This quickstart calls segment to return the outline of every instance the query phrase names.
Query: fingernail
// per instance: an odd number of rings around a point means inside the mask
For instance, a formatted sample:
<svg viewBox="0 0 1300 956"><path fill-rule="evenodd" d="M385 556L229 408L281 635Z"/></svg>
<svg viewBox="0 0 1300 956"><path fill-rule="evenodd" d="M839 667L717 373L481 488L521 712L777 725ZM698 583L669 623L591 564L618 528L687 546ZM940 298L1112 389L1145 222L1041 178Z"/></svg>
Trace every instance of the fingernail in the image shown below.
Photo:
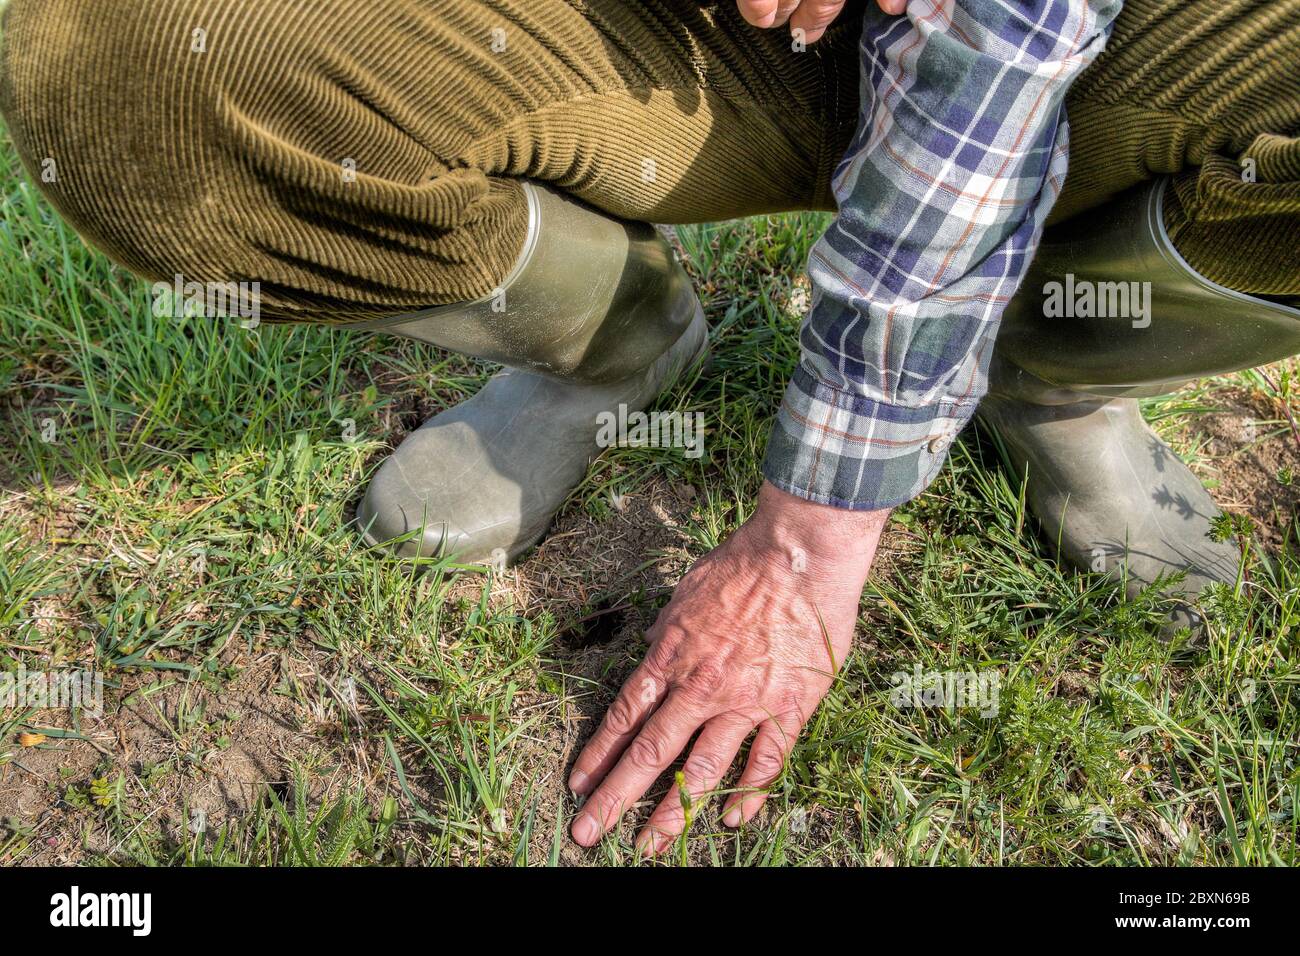
<svg viewBox="0 0 1300 956"><path fill-rule="evenodd" d="M599 826L592 816L585 814L577 819L573 825L571 832L575 841L581 845L588 847L595 843L599 836Z"/></svg>
<svg viewBox="0 0 1300 956"><path fill-rule="evenodd" d="M724 825L731 828L738 827L742 821L742 815L739 803L725 814L723 820Z"/></svg>
<svg viewBox="0 0 1300 956"><path fill-rule="evenodd" d="M649 856L657 856L666 850L671 845L673 836L656 829L648 827L642 831L637 840L637 846L643 853Z"/></svg>
<svg viewBox="0 0 1300 956"><path fill-rule="evenodd" d="M576 795L580 795L588 783L589 779L588 774L574 769L569 779L569 789Z"/></svg>

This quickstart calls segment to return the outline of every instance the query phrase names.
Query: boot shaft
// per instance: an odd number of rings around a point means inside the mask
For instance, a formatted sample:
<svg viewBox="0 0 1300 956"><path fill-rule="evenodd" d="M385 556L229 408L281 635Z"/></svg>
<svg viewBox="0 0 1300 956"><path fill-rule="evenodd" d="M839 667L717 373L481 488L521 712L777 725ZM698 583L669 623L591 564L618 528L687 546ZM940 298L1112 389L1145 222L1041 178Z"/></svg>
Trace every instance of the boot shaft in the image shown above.
<svg viewBox="0 0 1300 956"><path fill-rule="evenodd" d="M1176 250L1165 229L1161 210L1167 179L1125 194L1101 209L1079 216L1048 231L1021 290L1007 307L998 339L992 389L1022 395L1035 391L1046 404L1064 403L1071 392L1110 397L1138 397L1167 393L1190 380L1272 362L1300 352L1300 309L1228 289L1201 276Z"/></svg>
<svg viewBox="0 0 1300 956"><path fill-rule="evenodd" d="M516 265L493 293L477 302L442 306L371 323L364 327L429 342L442 348L578 384L604 384L621 381L641 372L671 347L694 318L697 304L689 279L667 241L649 224L623 221L605 215L564 194L527 182L521 184L528 200L530 228Z"/></svg>

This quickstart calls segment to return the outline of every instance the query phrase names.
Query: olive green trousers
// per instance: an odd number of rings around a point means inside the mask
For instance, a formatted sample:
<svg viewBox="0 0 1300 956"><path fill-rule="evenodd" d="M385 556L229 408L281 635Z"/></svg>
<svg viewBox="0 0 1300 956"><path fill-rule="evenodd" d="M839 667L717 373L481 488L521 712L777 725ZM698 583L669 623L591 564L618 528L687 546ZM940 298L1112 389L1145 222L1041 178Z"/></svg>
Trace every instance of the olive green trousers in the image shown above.
<svg viewBox="0 0 1300 956"><path fill-rule="evenodd" d="M833 205L828 181L857 123L861 16L880 14L864 0L853 1L825 40L801 52L784 31L759 31L746 26L727 0L9 0L0 37L0 112L33 179L76 230L123 265L153 280L258 281L263 314L270 319L352 322L480 297L494 289L518 256L527 226L520 177L549 182L618 217L676 223ZM1119 191L1164 173L1177 177L1166 220L1181 252L1205 275L1242 292L1300 295L1300 0L1128 0L1108 49L1070 94L1073 164L1056 218L1086 213Z"/></svg>

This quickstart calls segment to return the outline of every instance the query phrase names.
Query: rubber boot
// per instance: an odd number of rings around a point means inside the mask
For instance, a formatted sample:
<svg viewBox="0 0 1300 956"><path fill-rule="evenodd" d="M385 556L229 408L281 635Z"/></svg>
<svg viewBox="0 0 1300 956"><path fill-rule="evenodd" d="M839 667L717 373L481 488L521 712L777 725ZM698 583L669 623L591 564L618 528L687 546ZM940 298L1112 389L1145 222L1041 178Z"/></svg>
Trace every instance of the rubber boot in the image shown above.
<svg viewBox="0 0 1300 956"><path fill-rule="evenodd" d="M691 283L666 241L648 224L617 221L557 192L525 182L530 218L527 240L516 265L494 293L478 302L439 307L369 326L505 365L473 398L432 418L405 440L375 475L358 509L358 523L369 544L388 543L401 557L448 556L465 563L505 563L537 542L597 454L601 415L643 410L707 351L707 326Z"/></svg>
<svg viewBox="0 0 1300 956"><path fill-rule="evenodd" d="M1019 475L1027 475L1027 503L1062 556L1078 567L1122 577L1131 594L1162 578L1184 575L1170 584L1170 629L1201 625L1192 601L1208 583L1235 581L1240 561L1237 546L1211 538L1211 521L1220 513L1202 484L1142 420L1136 398L1166 393L1191 380L1275 361L1300 352L1300 309L1220 287L1196 272L1179 254L1164 229L1162 206L1167 181L1162 180L1049 230L1021 290L1006 310L990 373L990 394L980 406L980 419L1000 436Z"/></svg>

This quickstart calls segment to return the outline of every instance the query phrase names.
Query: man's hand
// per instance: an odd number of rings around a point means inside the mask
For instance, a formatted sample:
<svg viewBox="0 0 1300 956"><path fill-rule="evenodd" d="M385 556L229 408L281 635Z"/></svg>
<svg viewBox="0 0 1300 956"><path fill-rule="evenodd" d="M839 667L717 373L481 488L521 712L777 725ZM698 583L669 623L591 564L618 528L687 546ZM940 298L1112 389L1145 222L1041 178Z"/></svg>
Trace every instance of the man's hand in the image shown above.
<svg viewBox="0 0 1300 956"><path fill-rule="evenodd" d="M839 15L848 0L736 0L741 14L752 25L762 28L778 27L788 23L792 31L800 29L804 31L806 42L813 43L820 39L830 25ZM877 0L879 6L886 13L897 16L906 10L907 0Z"/></svg>
<svg viewBox="0 0 1300 956"><path fill-rule="evenodd" d="M596 733L577 760L569 782L573 792L588 797L571 830L574 840L587 847L596 843L682 753L693 735L700 732L682 771L692 805L717 788L750 733L757 729L738 788L725 805L723 823L733 827L753 817L767 797L763 789L777 778L794 743L849 652L861 594L888 512L855 512L811 503L764 484L755 514L723 544L698 562L679 584L672 599L647 636L651 646L644 663L627 680ZM649 852L662 852L685 827L685 812L676 789L665 797L638 838L638 846Z"/></svg>

